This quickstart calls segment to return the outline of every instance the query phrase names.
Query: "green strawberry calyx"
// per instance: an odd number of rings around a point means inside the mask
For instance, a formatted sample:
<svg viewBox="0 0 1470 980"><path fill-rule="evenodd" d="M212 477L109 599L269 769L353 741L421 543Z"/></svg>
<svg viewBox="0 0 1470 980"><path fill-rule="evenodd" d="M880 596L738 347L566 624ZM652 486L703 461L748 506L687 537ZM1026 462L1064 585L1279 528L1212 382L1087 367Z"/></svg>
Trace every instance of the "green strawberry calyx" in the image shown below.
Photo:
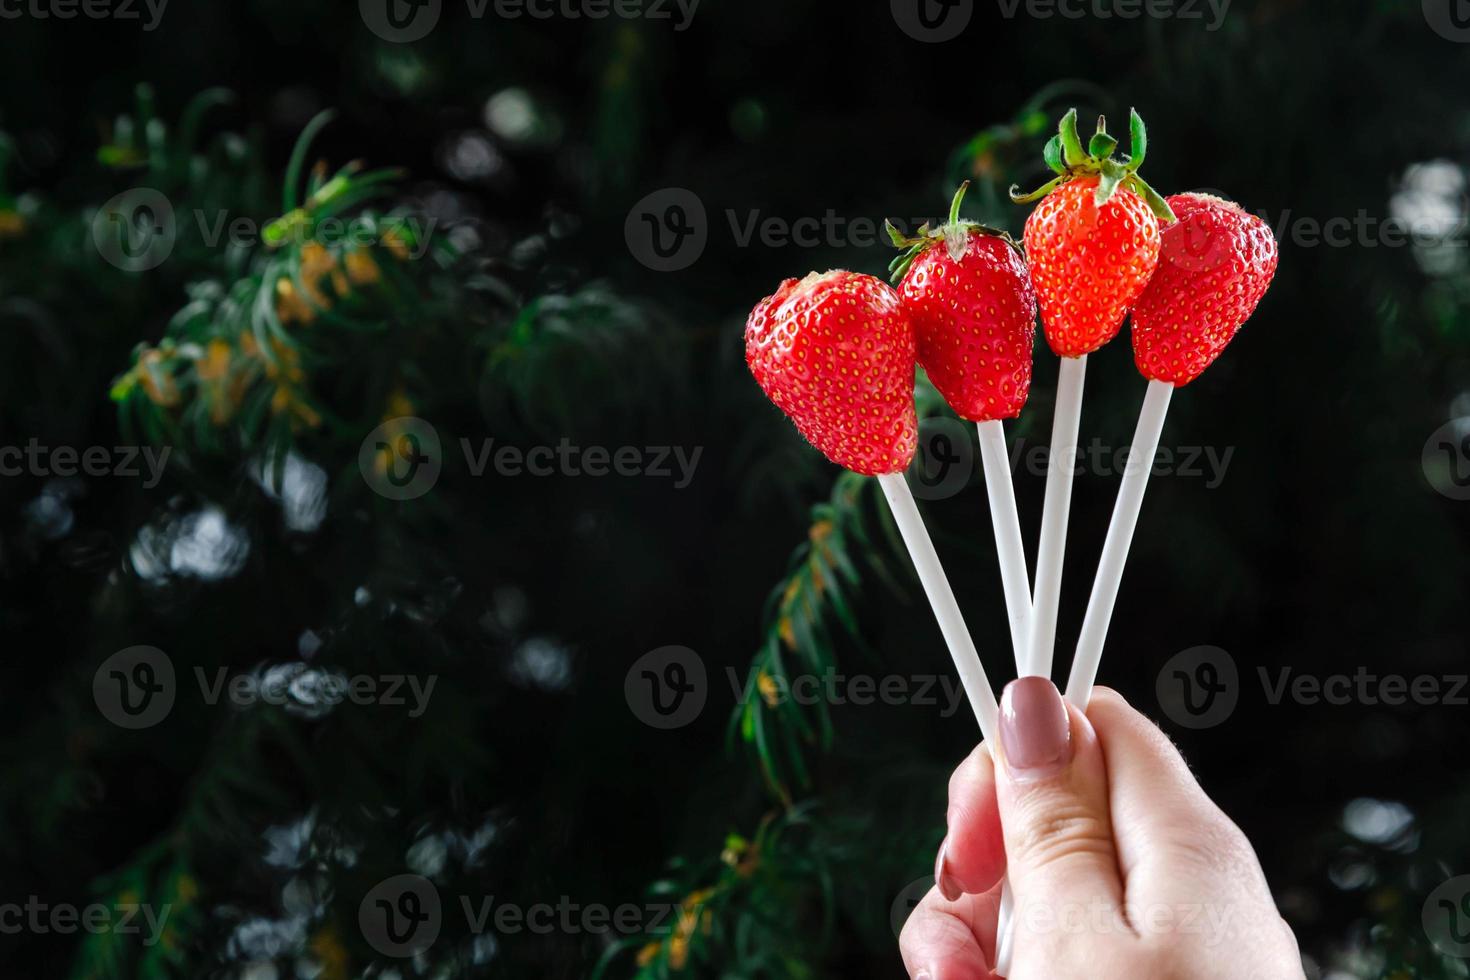
<svg viewBox="0 0 1470 980"><path fill-rule="evenodd" d="M969 186L969 181L965 181L959 187L952 201L947 222L938 228L931 228L927 222L912 236L906 235L890 221L885 221L885 227L894 247L902 250L889 266L891 282L896 284L903 279L915 260L930 248L940 243L944 245L951 259L957 262L963 258L971 234L978 233L999 238L1005 241L1019 252L1021 248L1008 233L973 221L962 221L959 216L962 202Z"/></svg>
<svg viewBox="0 0 1470 980"><path fill-rule="evenodd" d="M1059 122L1058 133L1045 145L1044 158L1047 164L1058 176L1029 194L1021 194L1014 184L1009 191L1014 203L1026 203L1040 199L1059 186L1079 177L1100 176L1095 198L1098 207L1105 205L1121 186L1140 195L1160 220L1167 223L1176 220L1169 203L1137 173L1146 156L1147 138L1145 125L1135 109L1130 109L1130 153L1120 161L1112 158L1119 141L1106 131L1106 117L1099 116L1096 132L1084 149L1077 127L1077 112L1074 107Z"/></svg>

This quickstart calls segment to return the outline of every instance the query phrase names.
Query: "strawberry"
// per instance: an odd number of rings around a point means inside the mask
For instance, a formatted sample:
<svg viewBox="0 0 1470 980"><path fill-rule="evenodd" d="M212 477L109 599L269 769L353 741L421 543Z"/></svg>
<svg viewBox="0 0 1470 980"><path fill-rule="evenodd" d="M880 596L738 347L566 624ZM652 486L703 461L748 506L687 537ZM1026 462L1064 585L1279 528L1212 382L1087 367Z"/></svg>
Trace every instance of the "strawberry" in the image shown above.
<svg viewBox="0 0 1470 980"><path fill-rule="evenodd" d="M1168 205L1137 173L1146 151L1146 130L1136 111L1129 114L1133 150L1123 163L1111 158L1118 141L1106 132L1105 119L1099 118L1097 131L1084 152L1077 130L1075 108L1065 115L1044 154L1047 164L1060 175L1031 195L1019 195L1013 186L1010 197L1018 203L1044 198L1026 221L1024 241L1048 343L1060 357L1081 357L1096 350L1116 336L1131 305L1136 301L1157 266L1160 246L1159 221L1174 221Z"/></svg>
<svg viewBox="0 0 1470 980"><path fill-rule="evenodd" d="M914 325L918 360L942 396L959 416L975 422L1017 417L1029 396L1037 305L1027 268L1014 242L1000 232L958 218L967 183L955 194L948 223L936 230L921 229L917 238L905 238L891 223L887 227L895 245L906 250L892 266L901 297Z"/></svg>
<svg viewBox="0 0 1470 980"><path fill-rule="evenodd" d="M1133 310L1132 337L1137 367L1146 378L1183 386L1198 377L1219 355L1258 306L1276 272L1279 254L1276 241L1265 222L1231 202L1206 194L1178 194L1167 200L1179 220L1163 231L1161 262Z"/></svg>
<svg viewBox="0 0 1470 980"><path fill-rule="evenodd" d="M750 371L772 402L790 417L804 437L833 462L867 476L906 470L917 448L917 423L913 396L915 347L912 325L894 289L873 276L838 270L784 281L775 294L760 302L746 323L746 358Z"/></svg>

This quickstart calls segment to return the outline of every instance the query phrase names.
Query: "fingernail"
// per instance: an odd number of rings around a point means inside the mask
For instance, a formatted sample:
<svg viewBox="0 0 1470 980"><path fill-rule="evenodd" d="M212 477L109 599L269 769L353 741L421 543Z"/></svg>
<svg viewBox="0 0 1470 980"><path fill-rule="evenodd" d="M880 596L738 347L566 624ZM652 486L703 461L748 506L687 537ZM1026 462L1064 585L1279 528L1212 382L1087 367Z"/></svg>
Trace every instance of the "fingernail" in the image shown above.
<svg viewBox="0 0 1470 980"><path fill-rule="evenodd" d="M947 837L941 844L937 854L934 874L936 885L942 896L948 901L956 901L963 895L963 891L956 879L951 875L947 863L947 848L948 842Z"/></svg>
<svg viewBox="0 0 1470 980"><path fill-rule="evenodd" d="M1004 690L1001 702L1000 739L1007 771L1018 777L1039 777L1049 775L1064 768L1071 760L1070 722L1067 709L1056 686L1046 677L1030 676L1011 682Z"/></svg>

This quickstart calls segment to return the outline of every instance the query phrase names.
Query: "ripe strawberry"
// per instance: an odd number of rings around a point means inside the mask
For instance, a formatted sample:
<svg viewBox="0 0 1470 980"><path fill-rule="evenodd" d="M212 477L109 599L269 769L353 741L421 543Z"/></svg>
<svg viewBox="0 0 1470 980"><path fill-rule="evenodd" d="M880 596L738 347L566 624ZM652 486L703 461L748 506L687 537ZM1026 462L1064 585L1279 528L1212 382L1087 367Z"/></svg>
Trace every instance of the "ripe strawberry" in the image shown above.
<svg viewBox="0 0 1470 980"><path fill-rule="evenodd" d="M762 301L749 316L745 332L747 365L770 400L790 417L804 437L833 462L866 476L906 470L917 448L917 423L914 402L914 338L912 325L895 291L876 277L839 270L784 281L775 294Z"/></svg>
<svg viewBox="0 0 1470 980"><path fill-rule="evenodd" d="M1206 194L1178 194L1167 199L1179 220L1163 231L1162 257L1156 272L1134 308L1132 334L1136 364L1144 377L1183 386L1198 377L1219 355L1256 308L1275 274L1279 257L1277 243L1265 222L1231 202Z"/></svg>
<svg viewBox="0 0 1470 980"><path fill-rule="evenodd" d="M1158 262L1160 243L1159 221L1175 220L1165 201L1136 173L1146 152L1146 131L1136 111L1129 114L1133 150L1124 163L1111 158L1118 141L1107 133L1104 118L1084 152L1076 128L1076 110L1070 110L1060 123L1059 132L1046 146L1045 160L1060 176L1030 195L1010 194L1017 203L1044 198L1026 221L1024 241L1048 343L1059 356L1080 357L1096 350L1116 336L1129 309L1145 287Z"/></svg>
<svg viewBox="0 0 1470 980"><path fill-rule="evenodd" d="M957 217L968 184L964 184L954 198L948 223L935 231L920 230L918 238L907 238L889 223L888 230L896 246L908 250L892 265L903 303L914 324L918 360L942 396L958 415L975 422L1017 417L1029 396L1037 305L1027 269L1015 243L1001 233Z"/></svg>

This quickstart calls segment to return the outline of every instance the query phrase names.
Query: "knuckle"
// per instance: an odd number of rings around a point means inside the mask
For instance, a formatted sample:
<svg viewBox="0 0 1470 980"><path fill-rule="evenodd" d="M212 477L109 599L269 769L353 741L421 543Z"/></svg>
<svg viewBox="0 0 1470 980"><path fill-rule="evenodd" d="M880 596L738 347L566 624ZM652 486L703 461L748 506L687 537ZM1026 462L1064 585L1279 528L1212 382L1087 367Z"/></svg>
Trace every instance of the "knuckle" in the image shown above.
<svg viewBox="0 0 1470 980"><path fill-rule="evenodd" d="M931 890L902 927L899 939L900 950L905 959L927 959L957 953L974 942L973 935L961 920L940 905L942 899L936 890Z"/></svg>
<svg viewBox="0 0 1470 980"><path fill-rule="evenodd" d="M1245 870L1256 871L1258 864L1254 850L1242 831L1226 818L1219 816L1214 819L1203 819L1195 822L1190 831L1175 842L1176 860L1189 869L1210 874L1232 874Z"/></svg>
<svg viewBox="0 0 1470 980"><path fill-rule="evenodd" d="M1111 828L1105 817L1078 803L1051 805L1044 804L1034 809L1011 833L1008 845L1018 861L1037 868L1078 858L1110 856L1114 850Z"/></svg>

